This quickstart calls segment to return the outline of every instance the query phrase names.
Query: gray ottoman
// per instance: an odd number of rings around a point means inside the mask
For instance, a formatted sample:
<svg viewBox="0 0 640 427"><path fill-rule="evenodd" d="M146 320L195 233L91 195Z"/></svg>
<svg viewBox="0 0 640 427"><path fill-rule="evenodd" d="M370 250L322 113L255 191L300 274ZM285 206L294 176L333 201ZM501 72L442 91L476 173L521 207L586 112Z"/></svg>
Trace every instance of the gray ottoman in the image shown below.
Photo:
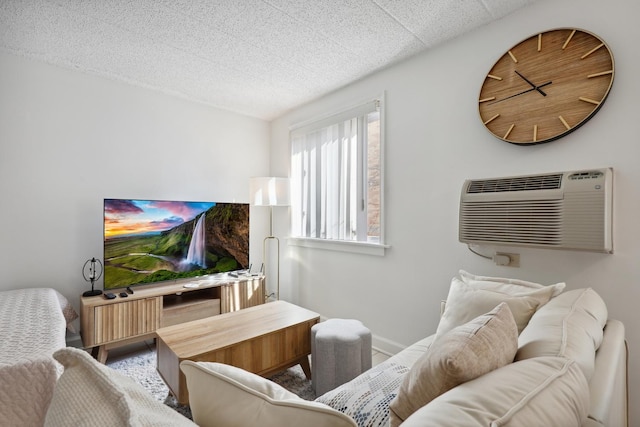
<svg viewBox="0 0 640 427"><path fill-rule="evenodd" d="M313 326L311 330L312 370L312 384L317 397L351 380L372 367L372 357L371 332L359 320L345 319L330 319Z"/></svg>

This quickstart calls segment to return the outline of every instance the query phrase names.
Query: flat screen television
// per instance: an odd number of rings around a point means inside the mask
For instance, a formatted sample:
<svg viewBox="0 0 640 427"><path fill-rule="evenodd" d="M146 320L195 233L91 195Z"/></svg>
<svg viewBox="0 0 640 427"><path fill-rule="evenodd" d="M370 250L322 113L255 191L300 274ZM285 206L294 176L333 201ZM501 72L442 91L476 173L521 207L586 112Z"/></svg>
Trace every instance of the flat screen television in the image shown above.
<svg viewBox="0 0 640 427"><path fill-rule="evenodd" d="M104 199L104 289L108 290L136 285L151 284L172 280L243 269L249 266L249 204L235 203L118 199Z"/></svg>

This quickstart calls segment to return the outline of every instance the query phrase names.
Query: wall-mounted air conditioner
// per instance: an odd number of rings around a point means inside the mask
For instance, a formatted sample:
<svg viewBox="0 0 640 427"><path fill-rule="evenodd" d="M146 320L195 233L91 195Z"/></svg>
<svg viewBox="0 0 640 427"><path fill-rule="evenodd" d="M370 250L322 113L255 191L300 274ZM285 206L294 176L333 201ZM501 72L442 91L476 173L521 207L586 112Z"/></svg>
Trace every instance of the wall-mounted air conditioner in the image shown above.
<svg viewBox="0 0 640 427"><path fill-rule="evenodd" d="M464 243L580 250L612 253L612 188L613 172L612 168L586 170L488 179L466 180L462 189L459 216L459 240Z"/></svg>

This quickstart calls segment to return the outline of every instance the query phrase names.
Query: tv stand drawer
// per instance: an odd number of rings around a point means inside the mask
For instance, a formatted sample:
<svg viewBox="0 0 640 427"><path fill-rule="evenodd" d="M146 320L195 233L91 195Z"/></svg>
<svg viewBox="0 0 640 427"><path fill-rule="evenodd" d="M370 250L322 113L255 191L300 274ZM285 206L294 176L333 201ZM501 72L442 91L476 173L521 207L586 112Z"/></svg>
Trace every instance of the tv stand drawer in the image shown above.
<svg viewBox="0 0 640 427"><path fill-rule="evenodd" d="M110 342L129 338L154 332L160 327L159 314L161 310L161 297L154 297L99 306L95 307L95 338L94 345L99 345Z"/></svg>

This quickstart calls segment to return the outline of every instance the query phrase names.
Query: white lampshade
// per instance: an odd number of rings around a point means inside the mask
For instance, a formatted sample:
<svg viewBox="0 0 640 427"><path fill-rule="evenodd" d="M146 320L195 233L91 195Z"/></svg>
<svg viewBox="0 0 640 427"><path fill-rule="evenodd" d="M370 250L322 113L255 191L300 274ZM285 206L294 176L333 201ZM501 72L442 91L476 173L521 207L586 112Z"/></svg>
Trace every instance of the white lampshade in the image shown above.
<svg viewBox="0 0 640 427"><path fill-rule="evenodd" d="M250 180L250 196L251 204L255 206L290 206L290 187L288 178L278 177L252 177Z"/></svg>

